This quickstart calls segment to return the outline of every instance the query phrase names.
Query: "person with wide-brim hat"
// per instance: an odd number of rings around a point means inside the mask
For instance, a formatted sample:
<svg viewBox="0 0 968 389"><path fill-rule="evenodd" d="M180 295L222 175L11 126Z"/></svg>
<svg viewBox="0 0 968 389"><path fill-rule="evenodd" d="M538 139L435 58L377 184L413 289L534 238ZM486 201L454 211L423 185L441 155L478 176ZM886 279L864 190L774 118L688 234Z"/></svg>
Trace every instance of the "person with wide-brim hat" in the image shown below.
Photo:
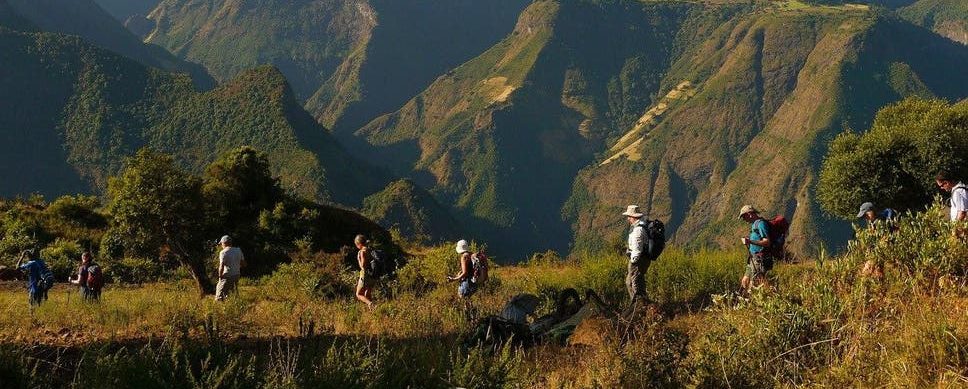
<svg viewBox="0 0 968 389"><path fill-rule="evenodd" d="M741 287L748 292L754 285L764 285L768 286L768 280L766 276L770 259L766 257L770 254L767 249L771 244L769 236L769 224L759 215L759 211L751 205L745 205L741 207L738 217L751 225L750 236L741 238L741 242L745 245L749 253L745 275L741 279Z"/></svg>
<svg viewBox="0 0 968 389"><path fill-rule="evenodd" d="M647 235L646 224L643 219L644 214L639 209L638 205L629 205L623 214L631 227L628 237L627 253L629 257L629 261L625 283L629 294L631 303L635 303L637 299L647 300L645 280L645 276L651 262L644 254Z"/></svg>

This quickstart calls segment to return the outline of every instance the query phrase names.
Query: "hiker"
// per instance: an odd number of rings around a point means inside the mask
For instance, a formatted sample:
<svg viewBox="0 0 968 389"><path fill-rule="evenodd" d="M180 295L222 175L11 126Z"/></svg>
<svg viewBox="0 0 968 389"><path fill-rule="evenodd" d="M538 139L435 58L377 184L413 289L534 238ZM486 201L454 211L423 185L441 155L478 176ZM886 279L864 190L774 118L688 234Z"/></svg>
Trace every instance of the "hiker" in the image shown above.
<svg viewBox="0 0 968 389"><path fill-rule="evenodd" d="M446 277L450 281L459 281L458 294L461 298L466 298L471 296L478 290L479 286L478 280L474 277L475 273L475 267L474 260L469 243L465 240L459 240L456 245L456 251L459 255L460 271L457 275Z"/></svg>
<svg viewBox="0 0 968 389"><path fill-rule="evenodd" d="M81 257L81 263L78 269L77 278L68 280L73 284L78 285L83 299L86 301L99 301L102 287L103 287L103 275L100 266L93 261L93 255L89 252L85 251Z"/></svg>
<svg viewBox="0 0 968 389"><path fill-rule="evenodd" d="M224 301L227 295L235 291L241 275L240 269L245 265L244 255L240 248L234 246L232 238L226 234L218 241L222 248L219 254L218 275L219 279L216 288L215 301Z"/></svg>
<svg viewBox="0 0 968 389"><path fill-rule="evenodd" d="M881 210L876 209L875 205L870 202L866 202L861 205L857 218L866 220L870 229L875 229L876 222L880 221L886 223L892 223L897 218L898 212L890 208L885 208ZM894 229L893 225L888 225L889 230L893 231Z"/></svg>
<svg viewBox="0 0 968 389"><path fill-rule="evenodd" d="M943 190L951 193L950 208L950 221L964 221L968 220L968 186L956 179L950 174L946 172L941 172L936 177L936 183L939 188Z"/></svg>
<svg viewBox="0 0 968 389"><path fill-rule="evenodd" d="M625 283L630 297L630 302L634 304L636 300L640 298L648 302L645 287L645 274L647 273L651 260L645 257L645 247L647 236L647 225L643 218L644 214L641 213L637 205L629 205L626 211L621 215L625 216L631 228L628 236L627 245L628 243L627 253L629 256L629 261Z"/></svg>
<svg viewBox="0 0 968 389"><path fill-rule="evenodd" d="M47 265L39 258L34 258L33 250L24 250L21 254L16 266L20 270L26 272L28 277L28 292L29 302L31 306L38 306L48 298L48 289L53 285L53 278Z"/></svg>
<svg viewBox="0 0 968 389"><path fill-rule="evenodd" d="M898 229L894 223L898 214L893 208L885 208L879 211L872 202L866 202L861 205L857 218L866 220L868 224L868 228L872 231L876 230L880 224L885 226L888 232L892 233ZM861 271L861 276L869 276L878 279L883 278L883 268L882 264L878 263L873 259L866 261Z"/></svg>
<svg viewBox="0 0 968 389"><path fill-rule="evenodd" d="M376 285L378 278L371 274L370 265L372 258L369 247L369 241L363 234L355 236L354 243L358 250L357 259L360 270L359 278L356 289L356 298L367 305L371 309L374 305L372 299L372 290Z"/></svg>
<svg viewBox="0 0 968 389"><path fill-rule="evenodd" d="M750 236L741 238L742 243L747 246L749 254L748 258L746 271L741 280L741 287L748 292L754 285L764 285L769 286L766 275L770 263L773 262L768 249L771 245L769 234L769 227L767 221L760 216L758 211L750 205L744 205L740 211L739 218L745 221L751 225Z"/></svg>

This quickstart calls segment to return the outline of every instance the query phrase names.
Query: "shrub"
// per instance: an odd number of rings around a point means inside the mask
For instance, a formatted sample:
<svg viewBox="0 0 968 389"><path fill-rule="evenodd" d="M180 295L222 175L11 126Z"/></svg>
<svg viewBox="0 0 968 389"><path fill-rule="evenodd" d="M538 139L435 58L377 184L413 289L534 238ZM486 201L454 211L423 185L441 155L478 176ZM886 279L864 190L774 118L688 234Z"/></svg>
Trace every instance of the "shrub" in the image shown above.
<svg viewBox="0 0 968 389"><path fill-rule="evenodd" d="M924 212L907 213L897 220L897 229L894 233L883 227L875 229L861 228L856 229L856 240L850 242L847 251L841 260L848 266L838 275L845 281L849 283L856 278L857 270L867 261L888 265L900 272L900 276L912 286L938 286L938 280L944 277L959 277L968 275L968 246L964 240L956 237L956 229L963 228L949 222L947 213L941 203L936 203Z"/></svg>
<svg viewBox="0 0 968 389"><path fill-rule="evenodd" d="M103 262L104 270L104 275L113 282L131 284L140 284L153 282L168 278L171 274L171 270L166 268L163 264L156 261L147 259L126 257L119 260L108 259Z"/></svg>
<svg viewBox="0 0 968 389"><path fill-rule="evenodd" d="M459 265L458 258L452 244L443 244L431 248L420 254L409 259L406 265L397 271L397 281L400 289L422 293L447 283L447 276L457 274Z"/></svg>
<svg viewBox="0 0 968 389"><path fill-rule="evenodd" d="M40 251L40 258L44 260L54 275L56 280L60 282L65 282L69 277L74 275L78 267L83 249L80 244L76 241L59 238Z"/></svg>

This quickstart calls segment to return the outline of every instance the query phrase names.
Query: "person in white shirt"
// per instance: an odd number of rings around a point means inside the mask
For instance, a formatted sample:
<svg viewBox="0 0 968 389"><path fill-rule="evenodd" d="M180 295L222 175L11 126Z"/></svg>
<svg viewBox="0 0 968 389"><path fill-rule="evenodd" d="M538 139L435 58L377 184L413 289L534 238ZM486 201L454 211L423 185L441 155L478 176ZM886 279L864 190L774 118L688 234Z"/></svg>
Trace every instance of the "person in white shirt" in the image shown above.
<svg viewBox="0 0 968 389"><path fill-rule="evenodd" d="M220 243L223 249L219 252L219 259L218 272L219 280L217 284L215 298L218 301L223 301L227 296L235 290L241 274L240 269L245 265L245 261L243 253L238 247L234 247L231 237L227 235L220 238Z"/></svg>
<svg viewBox="0 0 968 389"><path fill-rule="evenodd" d="M950 208L950 217L951 221L964 221L968 220L968 187L963 183L958 180L954 179L952 175L946 172L941 172L936 177L936 185L943 190L951 193Z"/></svg>
<svg viewBox="0 0 968 389"><path fill-rule="evenodd" d="M628 238L628 247L627 252L629 256L629 262L626 280L626 286L632 303L634 304L637 298L647 300L645 285L645 277L651 261L643 256L646 240L646 224L642 219L644 215L640 212L637 205L629 205L626 211L621 215L626 216L628 222L631 227Z"/></svg>

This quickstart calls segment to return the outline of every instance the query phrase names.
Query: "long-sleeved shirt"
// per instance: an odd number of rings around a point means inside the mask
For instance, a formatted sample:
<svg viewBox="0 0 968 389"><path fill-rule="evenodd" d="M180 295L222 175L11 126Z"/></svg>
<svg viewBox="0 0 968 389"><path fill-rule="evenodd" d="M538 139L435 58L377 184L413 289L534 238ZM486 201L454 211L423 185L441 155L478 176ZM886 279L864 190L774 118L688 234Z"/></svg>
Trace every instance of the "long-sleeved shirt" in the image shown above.
<svg viewBox="0 0 968 389"><path fill-rule="evenodd" d="M628 237L628 249L627 251L630 257L630 262L637 263L641 257L644 250L646 235L646 224L644 221L640 220L632 226L631 230Z"/></svg>

